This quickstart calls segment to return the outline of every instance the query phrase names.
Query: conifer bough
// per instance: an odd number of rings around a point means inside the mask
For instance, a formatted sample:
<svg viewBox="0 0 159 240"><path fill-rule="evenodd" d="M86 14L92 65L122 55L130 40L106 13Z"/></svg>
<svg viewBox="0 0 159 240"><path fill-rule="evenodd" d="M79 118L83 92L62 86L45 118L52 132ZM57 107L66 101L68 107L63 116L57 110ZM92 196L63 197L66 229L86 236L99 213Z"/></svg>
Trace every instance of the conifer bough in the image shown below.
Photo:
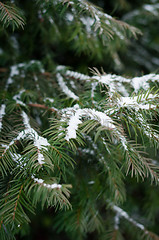
<svg viewBox="0 0 159 240"><path fill-rule="evenodd" d="M158 120L159 94L156 86L159 82L159 75L151 73L138 77L125 77L114 74L101 73L94 67L89 75L70 70L69 67L60 65L53 57L52 71L49 72L42 59L22 62L16 61L11 65L8 72L3 73L0 105L0 153L0 239L12 239L24 232L27 236L27 225L33 217L39 204L42 208L51 208L53 212L54 232L64 231L69 239L87 239L91 233L97 239L127 239L127 235L132 239L159 239L157 235L150 230L145 218L134 214L128 206L132 203L132 209L136 209L137 204L127 194L128 185L134 185L133 181L146 181L148 189L148 180L158 188L159 176L158 160L149 157L148 146L157 151L159 144ZM64 30L67 36L73 31L70 40L77 51L83 52L85 47L79 46L84 42L86 47L95 42L95 52L102 43L109 47L117 39L124 43L129 34L134 36L141 31L123 22L118 21L101 10L90 2L82 0L65 1L53 1L37 1L38 17L49 24L50 31L56 32L58 37ZM14 8L0 2L1 20L6 26L10 21L18 27L25 24ZM114 48L113 56L117 56L117 49ZM132 228L137 234L134 238ZM140 184L135 182L136 186Z"/></svg>

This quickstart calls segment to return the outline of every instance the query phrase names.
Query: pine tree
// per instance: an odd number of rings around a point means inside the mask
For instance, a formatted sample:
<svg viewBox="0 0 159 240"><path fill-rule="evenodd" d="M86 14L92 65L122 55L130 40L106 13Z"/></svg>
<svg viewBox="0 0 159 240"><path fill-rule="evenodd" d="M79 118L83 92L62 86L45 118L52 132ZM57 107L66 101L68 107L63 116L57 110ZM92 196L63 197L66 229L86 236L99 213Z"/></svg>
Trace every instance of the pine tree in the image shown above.
<svg viewBox="0 0 159 240"><path fill-rule="evenodd" d="M36 239L41 219L46 220L50 235L43 238L48 239L77 239L123 240L158 239L158 184L159 180L158 155L159 138L158 123L159 95L158 90L159 74L149 72L156 70L155 65L151 68L154 61L157 65L157 56L153 59L147 59L157 46L154 42L147 51L148 40L144 42L144 28L140 27L141 18L142 14L149 13L145 21L149 23L149 19L157 21L158 2L152 1L151 5L141 1L137 11L132 6L125 1L120 1L125 13L122 21L104 12L102 8L97 6L98 1L74 0L51 0L39 1L11 1L7 3L0 2L0 34L2 45L0 49L0 73L1 77L0 106L0 239ZM143 59L140 50L141 45L146 52ZM101 1L105 10L105 1ZM140 74L142 69L147 74ZM114 7L117 1L112 1Z"/></svg>

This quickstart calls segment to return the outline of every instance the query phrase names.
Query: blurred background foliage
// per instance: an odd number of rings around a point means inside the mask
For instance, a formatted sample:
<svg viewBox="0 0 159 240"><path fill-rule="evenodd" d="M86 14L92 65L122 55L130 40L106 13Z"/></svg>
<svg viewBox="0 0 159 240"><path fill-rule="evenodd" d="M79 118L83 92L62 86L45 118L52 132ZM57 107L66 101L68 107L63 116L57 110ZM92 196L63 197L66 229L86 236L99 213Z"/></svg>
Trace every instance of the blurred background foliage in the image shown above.
<svg viewBox="0 0 159 240"><path fill-rule="evenodd" d="M19 1L15 1L16 5L21 8L26 19L25 30L21 29L17 29L13 32L11 28L4 29L1 25L0 35L3 46L0 52L0 57L1 67L18 62L26 61L32 59L40 59L48 70L52 70L57 62L62 65L67 65L80 72L89 73L88 66L90 67L94 66L99 68L102 66L106 73L110 72L134 76L152 72L158 72L158 67L159 37L157 33L157 29L159 18L159 6L157 1L128 1L124 0L114 1L91 1L96 5L103 8L105 12L111 15L117 19L125 21L140 29L142 33L137 39L127 38L127 43L125 46L125 39L114 39L103 44L101 42L96 46L91 38L89 39L90 43L88 48L83 35L80 35L80 39L79 46L74 44L71 36L74 30L76 35L78 31L67 22L69 21L63 19L63 13L61 13L61 8L53 7L48 4L46 12L41 9L40 2L38 6L36 1L28 1L24 0L23 2ZM76 26L79 24L77 15ZM53 17L48 18L48 13Z"/></svg>

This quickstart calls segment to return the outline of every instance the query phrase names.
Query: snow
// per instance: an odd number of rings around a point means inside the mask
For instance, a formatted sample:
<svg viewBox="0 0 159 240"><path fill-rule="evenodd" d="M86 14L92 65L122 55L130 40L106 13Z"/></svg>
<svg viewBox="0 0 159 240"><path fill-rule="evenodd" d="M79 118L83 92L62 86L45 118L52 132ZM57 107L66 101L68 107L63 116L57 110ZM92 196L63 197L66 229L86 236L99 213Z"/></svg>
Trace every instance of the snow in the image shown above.
<svg viewBox="0 0 159 240"><path fill-rule="evenodd" d="M19 75L18 65L13 65L11 68L10 74L6 84L6 87L4 88L8 89L8 86L13 83L13 78L15 75Z"/></svg>
<svg viewBox="0 0 159 240"><path fill-rule="evenodd" d="M127 146L127 142L126 138L122 135L121 136L120 132L117 132L117 134L120 140L121 140L121 144L122 144L126 152L128 150Z"/></svg>
<svg viewBox="0 0 159 240"><path fill-rule="evenodd" d="M46 150L47 148L45 147L50 146L50 145L47 140L46 138L39 136L37 132L32 128L31 127L29 123L29 119L26 113L24 112L22 112L23 122L26 129L17 136L17 139L26 138L28 136L33 140L35 148L36 146L38 150L38 159L37 159L40 165L42 165L43 164L45 159L43 154L39 151L42 149Z"/></svg>
<svg viewBox="0 0 159 240"><path fill-rule="evenodd" d="M22 115L23 121L23 123L26 129L30 129L31 127L29 123L29 119L27 115L23 110L21 114Z"/></svg>
<svg viewBox="0 0 159 240"><path fill-rule="evenodd" d="M65 15L66 19L67 20L71 22L73 21L74 17L74 15L70 13L66 13L66 17Z"/></svg>
<svg viewBox="0 0 159 240"><path fill-rule="evenodd" d="M89 181L88 184L90 185L92 185L96 182L94 181Z"/></svg>
<svg viewBox="0 0 159 240"><path fill-rule="evenodd" d="M91 78L91 77L88 76L80 73L68 70L67 70L65 74L66 76L76 78L74 79L83 80L87 80Z"/></svg>
<svg viewBox="0 0 159 240"><path fill-rule="evenodd" d="M77 100L80 98L74 94L67 86L64 81L63 78L60 73L56 73L58 74L55 76L57 76L57 80L60 87L63 92L69 97L75 99L73 100Z"/></svg>
<svg viewBox="0 0 159 240"><path fill-rule="evenodd" d="M98 83L107 85L109 87L109 91L110 95L115 92L117 91L121 92L124 96L128 96L127 90L125 89L124 85L121 85L128 82L130 82L130 80L120 76L118 76L114 74L113 75L111 74L104 74L106 75L97 76L93 76L92 79L98 82Z"/></svg>
<svg viewBox="0 0 159 240"><path fill-rule="evenodd" d="M115 221L114 228L116 230L120 229L119 228L119 224L120 220L119 213L117 213L114 218L114 223Z"/></svg>
<svg viewBox="0 0 159 240"><path fill-rule="evenodd" d="M112 93L116 91L123 92L121 93L125 96L128 96L128 94L125 88L121 89L121 87L124 85L122 84L128 83L131 85L135 92L138 92L141 88L145 90L148 90L150 87L149 83L150 81L152 82L159 81L159 74L149 74L139 77L131 78L133 79L127 78L113 74L107 74L105 75L98 76L94 76L90 79L93 79L99 82L99 83L108 85L110 89L110 93L111 91Z"/></svg>
<svg viewBox="0 0 159 240"><path fill-rule="evenodd" d="M4 104L2 104L0 110L0 131L2 127L2 119L5 114L6 105Z"/></svg>
<svg viewBox="0 0 159 240"><path fill-rule="evenodd" d="M52 98L47 97L45 98L44 99L45 103L47 100L52 103L54 102L54 99Z"/></svg>
<svg viewBox="0 0 159 240"><path fill-rule="evenodd" d="M145 104L145 101L147 100L147 102L149 98L150 101L151 97L152 99L156 96L154 96L151 94L148 96L150 97L147 99L143 99L144 98L140 99L140 103L141 102L139 105L138 100L138 96L130 97L120 97L117 101L117 105L120 107L129 107L133 108L137 110L142 109L148 110L150 109L154 109L158 106L148 103L149 104Z"/></svg>
<svg viewBox="0 0 159 240"><path fill-rule="evenodd" d="M45 181L42 179L34 178L34 181L40 184L41 184Z"/></svg>
<svg viewBox="0 0 159 240"><path fill-rule="evenodd" d="M71 115L70 119L68 123L68 126L66 130L66 135L65 139L68 141L72 138L76 138L76 132L78 128L78 125L82 123L82 121L80 119L84 116L88 117L93 120L97 120L100 124L110 130L114 130L116 128L114 124L113 125L113 120L108 116L105 113L97 111L94 109L90 109L87 108L83 109L79 109L75 111L75 113L72 112L72 117Z"/></svg>
<svg viewBox="0 0 159 240"><path fill-rule="evenodd" d="M34 79L36 86L37 90L40 91L40 87L38 83L38 79L36 75L34 73Z"/></svg>
<svg viewBox="0 0 159 240"><path fill-rule="evenodd" d="M91 85L91 96L92 100L94 97L94 93L97 86L98 85L97 82L92 82Z"/></svg>
<svg viewBox="0 0 159 240"><path fill-rule="evenodd" d="M104 84L108 86L110 95L111 95L116 91L121 93L122 95L126 97L130 95L126 89L125 85L128 84L133 88L136 93L141 89L148 90L150 87L150 82L155 82L155 81L159 82L159 74L150 74L144 75L140 77L128 78L120 76L114 74L110 74L98 75L90 77L86 75L78 73L73 71L67 70L64 74L66 77L73 78L78 80L90 82L91 81L95 82L98 84ZM65 68L64 66L60 66L56 68L59 70L64 70ZM92 95L94 90L95 89L92 89Z"/></svg>
<svg viewBox="0 0 159 240"><path fill-rule="evenodd" d="M38 150L38 161L41 166L44 162L44 157L42 153L39 151L42 149L46 150L47 149L46 146L50 146L50 145L47 140L46 138L39 136L37 132L32 128L31 127L29 123L29 119L26 113L24 112L22 112L23 122L26 129L25 131L24 129L24 135L22 135L23 132L20 133L18 137L19 139L21 138L25 138L28 134L33 141L34 143L35 148L36 146Z"/></svg>
<svg viewBox="0 0 159 240"><path fill-rule="evenodd" d="M77 89L76 84L75 86L74 80L73 82L71 79L70 84L73 89Z"/></svg>
<svg viewBox="0 0 159 240"><path fill-rule="evenodd" d="M19 154L10 152L10 154L12 158L12 160L18 163L18 161L21 157L21 155Z"/></svg>
<svg viewBox="0 0 159 240"><path fill-rule="evenodd" d="M122 217L129 221L130 222L134 225L139 228L146 233L147 233L147 231L144 226L144 225L141 224L137 222L128 215L124 210L119 207L115 205L111 207L113 208L112 209L118 214L118 217Z"/></svg>
<svg viewBox="0 0 159 240"><path fill-rule="evenodd" d="M45 159L43 154L39 151L42 150L46 150L48 145L49 147L50 145L46 138L39 136L37 132L31 127L29 123L29 119L27 115L23 110L21 114L21 115L23 119L23 123L25 127L25 129L18 134L17 137L12 140L6 148L2 155L2 157L5 153L14 142L18 140L23 139L29 138L29 139L33 140L33 143L35 147L36 147L38 152L38 156L37 160L41 166L43 164Z"/></svg>
<svg viewBox="0 0 159 240"><path fill-rule="evenodd" d="M81 16L80 19L81 21L85 26L87 33L91 33L92 31L92 27L94 23L94 19L90 17L86 16L88 17L85 17Z"/></svg>
<svg viewBox="0 0 159 240"><path fill-rule="evenodd" d="M19 44L16 36L13 35L10 37L11 43L14 49L18 52L19 50Z"/></svg>
<svg viewBox="0 0 159 240"><path fill-rule="evenodd" d="M67 108L62 110L62 116L61 121L65 121L68 122L68 125L66 129L62 129L67 132L66 133L65 139L68 141L71 139L76 139L77 135L78 126L82 123L81 118L83 117L90 118L90 119L98 121L100 125L104 127L108 130L113 131L114 135L118 138L116 139L120 139L122 145L127 152L127 141L125 137L121 133L114 124L113 120L105 113L98 111L94 109L84 108L85 109L80 109L78 105L76 105L72 108Z"/></svg>
<svg viewBox="0 0 159 240"><path fill-rule="evenodd" d="M43 179L39 179L32 176L32 177L35 183L36 182L39 184L41 184L45 187L51 189L56 189L54 188L59 189L63 186L60 184L55 183L51 184L47 184L43 182L45 181Z"/></svg>
<svg viewBox="0 0 159 240"><path fill-rule="evenodd" d="M15 103L19 104L23 106L26 106L20 99L23 92L25 92L25 90L21 90L18 94L13 96L13 99L17 102Z"/></svg>
<svg viewBox="0 0 159 240"><path fill-rule="evenodd" d="M46 149L45 147L47 146L51 146L50 145L47 140L47 139L38 135L36 135L34 141L34 146L35 146L39 149L45 148Z"/></svg>
<svg viewBox="0 0 159 240"><path fill-rule="evenodd" d="M14 76L18 76L20 73L19 69L25 67L23 68L27 68L29 67L33 64L38 64L39 66L39 68L40 72L44 72L44 69L43 69L41 64L40 61L34 60L32 60L27 63L20 63L16 65L11 66L9 78L8 77L7 82L5 88L7 90L9 86L9 85L13 83L13 78Z"/></svg>
<svg viewBox="0 0 159 240"><path fill-rule="evenodd" d="M151 4L153 5L149 4L144 4L143 7L145 10L151 13L156 16L158 16L159 4Z"/></svg>
<svg viewBox="0 0 159 240"><path fill-rule="evenodd" d="M152 138L153 140L157 140L157 143L159 139L159 135L154 131L151 130L153 130L145 120L142 115L143 114L139 114L139 112L136 116L136 120L138 120L142 126L145 134L148 138Z"/></svg>
<svg viewBox="0 0 159 240"><path fill-rule="evenodd" d="M78 125L83 122L80 120L79 119L80 116L79 113L76 113L75 116L72 116L68 123L69 125L67 128L67 134L65 138L68 142L71 138L76 138L76 132L78 128Z"/></svg>
<svg viewBox="0 0 159 240"><path fill-rule="evenodd" d="M104 138L102 136L101 138L106 149L109 154L111 155L111 153Z"/></svg>
<svg viewBox="0 0 159 240"><path fill-rule="evenodd" d="M136 93L137 92L138 92L140 88L143 88L145 90L149 89L149 85L148 80L159 80L159 76L157 76L157 79L155 74L148 74L146 75L145 75L141 77L136 77L132 79L131 84L133 87Z"/></svg>

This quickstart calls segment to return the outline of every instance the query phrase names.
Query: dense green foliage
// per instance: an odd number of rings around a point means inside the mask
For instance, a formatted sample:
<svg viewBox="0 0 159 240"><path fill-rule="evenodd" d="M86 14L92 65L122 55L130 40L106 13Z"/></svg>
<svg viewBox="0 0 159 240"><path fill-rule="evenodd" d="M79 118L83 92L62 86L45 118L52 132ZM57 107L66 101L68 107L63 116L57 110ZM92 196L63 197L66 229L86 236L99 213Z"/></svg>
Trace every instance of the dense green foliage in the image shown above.
<svg viewBox="0 0 159 240"><path fill-rule="evenodd" d="M158 158L159 136L158 125L159 101L158 84L159 80L158 67L159 38L156 27L159 22L159 4L156 0L148 1L101 1L70 0L20 1L16 0L11 2L0 1L0 37L1 41L0 52L0 163L0 239L65 239L122 240L159 239L158 220L159 191L158 187L159 177Z"/></svg>

